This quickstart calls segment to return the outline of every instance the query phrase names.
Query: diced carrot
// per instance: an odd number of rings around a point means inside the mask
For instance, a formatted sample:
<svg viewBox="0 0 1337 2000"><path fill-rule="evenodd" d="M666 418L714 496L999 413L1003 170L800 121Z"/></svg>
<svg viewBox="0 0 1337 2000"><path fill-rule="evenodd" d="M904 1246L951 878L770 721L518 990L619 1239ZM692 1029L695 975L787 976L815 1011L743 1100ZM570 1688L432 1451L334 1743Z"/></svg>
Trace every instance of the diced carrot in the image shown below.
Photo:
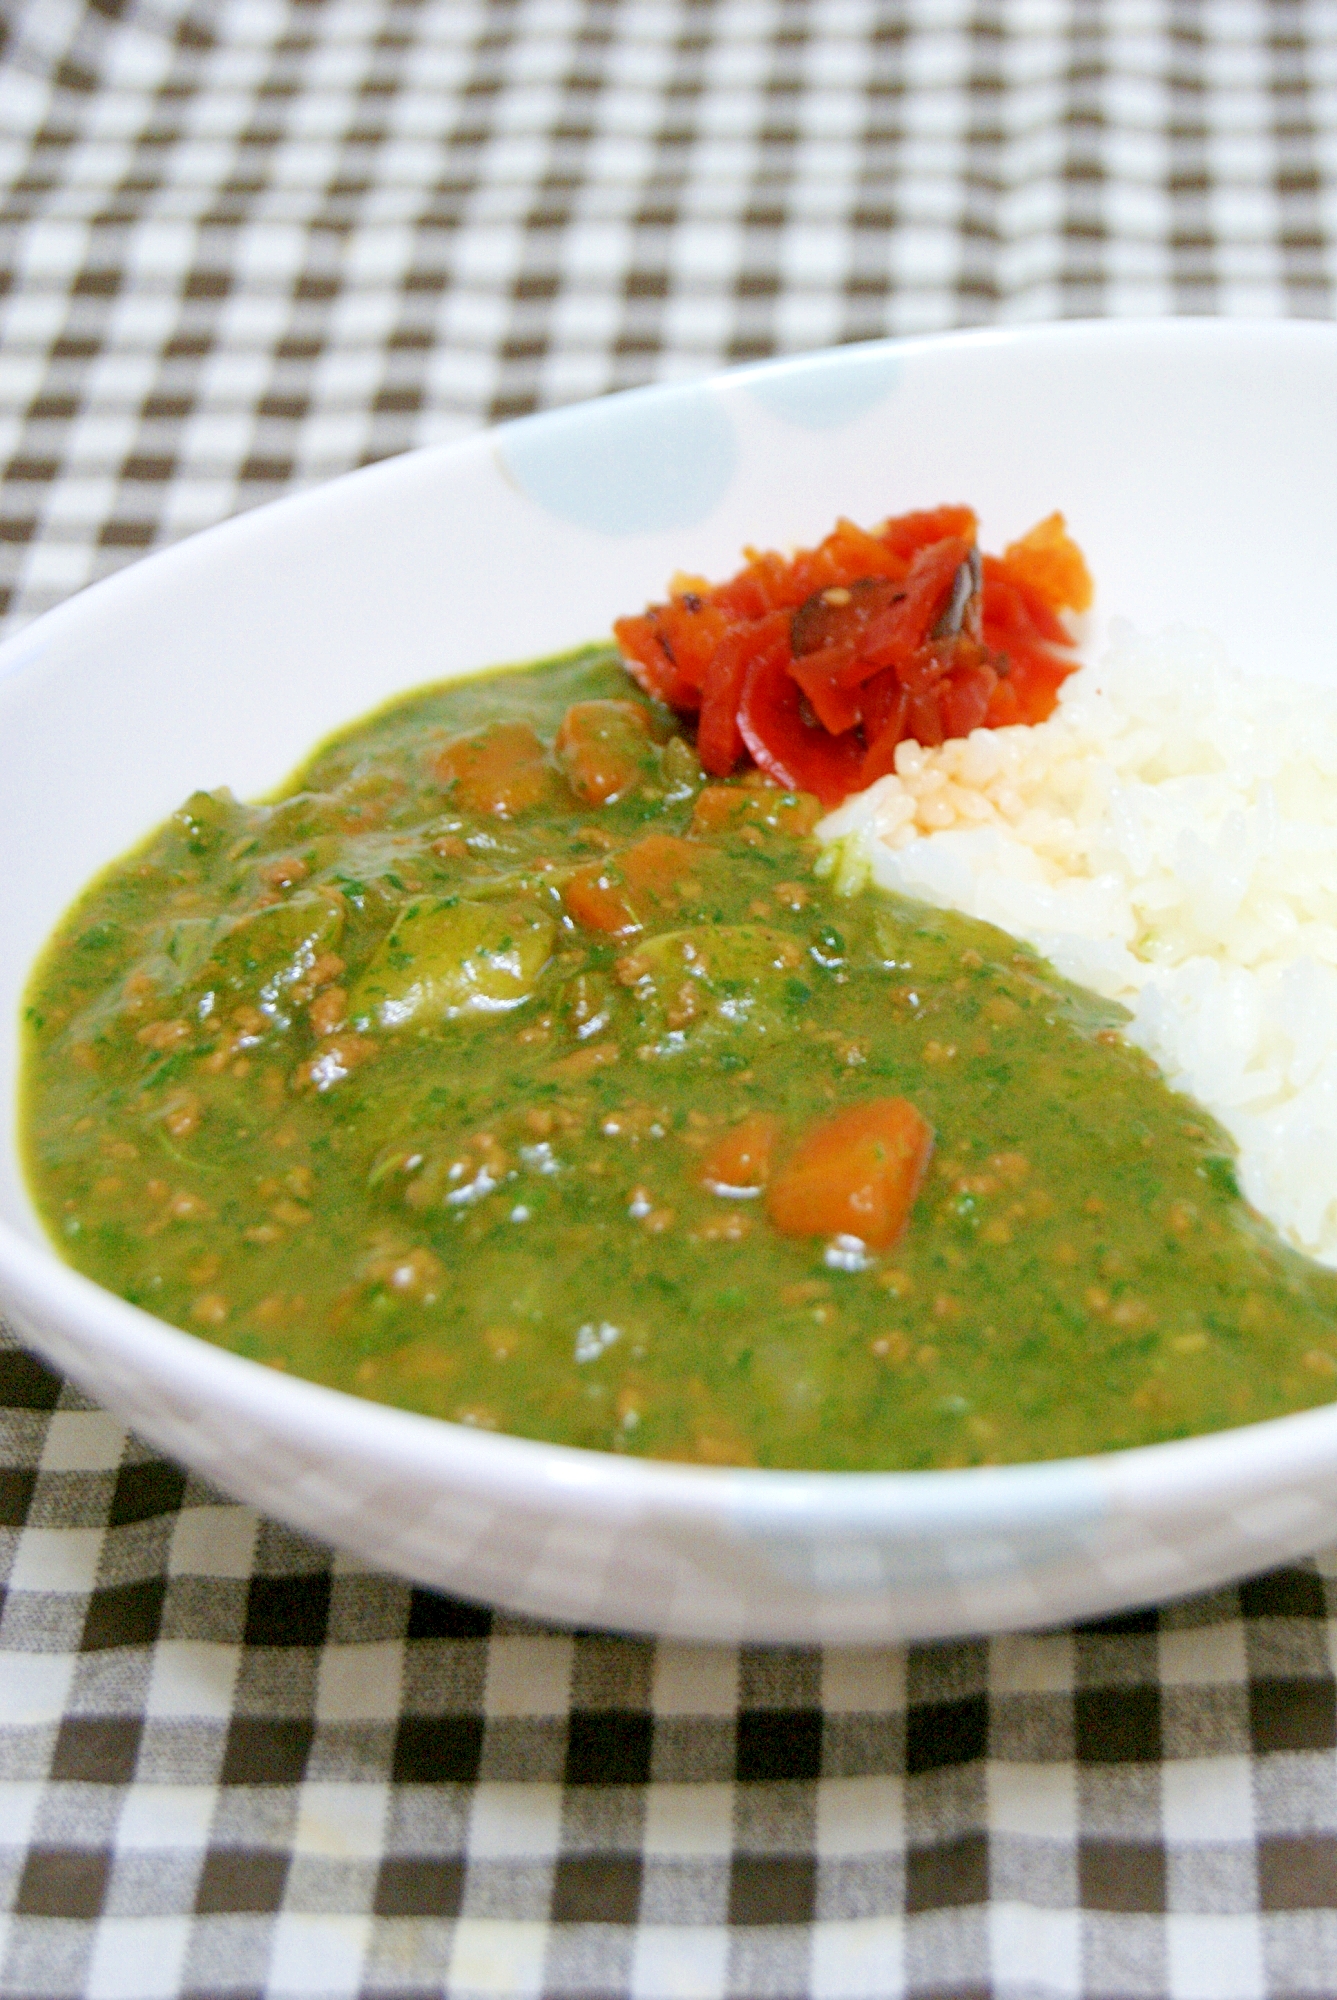
<svg viewBox="0 0 1337 2000"><path fill-rule="evenodd" d="M601 932L614 937L630 937L643 928L615 862L603 861L588 864L575 872L567 881L562 892L567 912L584 928Z"/></svg>
<svg viewBox="0 0 1337 2000"><path fill-rule="evenodd" d="M559 727L553 748L572 791L586 804L600 805L617 801L648 776L651 766L648 719L644 708L634 702L603 699L572 704Z"/></svg>
<svg viewBox="0 0 1337 2000"><path fill-rule="evenodd" d="M1029 584L1053 609L1083 612L1089 608L1094 596L1094 585L1081 550L1068 534L1063 514L1056 511L1004 550L1003 562L1015 577Z"/></svg>
<svg viewBox="0 0 1337 2000"><path fill-rule="evenodd" d="M434 761L433 772L437 782L453 789L453 797L470 810L508 818L546 802L556 787L542 742L526 723L501 723L448 743Z"/></svg>
<svg viewBox="0 0 1337 2000"><path fill-rule="evenodd" d="M700 835L709 836L736 826L741 822L747 811L747 793L740 787L719 785L706 787L699 793L694 805L691 831Z"/></svg>
<svg viewBox="0 0 1337 2000"><path fill-rule="evenodd" d="M812 793L785 791L767 784L746 783L737 785L708 786L698 795L693 811L692 832L703 838L749 825L765 827L799 839L810 834L822 815L822 804Z"/></svg>
<svg viewBox="0 0 1337 2000"><path fill-rule="evenodd" d="M679 897L683 883L691 880L700 868L702 859L700 849L675 836L653 832L623 852L618 859L624 874L638 896L648 903L666 902Z"/></svg>
<svg viewBox="0 0 1337 2000"><path fill-rule="evenodd" d="M933 1141L932 1129L914 1106L902 1098L887 1098L856 1105L809 1128L769 1183L766 1206L772 1223L786 1236L852 1235L874 1250L891 1248L905 1228L929 1163Z"/></svg>
<svg viewBox="0 0 1337 2000"><path fill-rule="evenodd" d="M767 1184L773 1150L780 1131L780 1121L769 1113L752 1113L725 1132L702 1160L700 1180L712 1193L734 1198L758 1195Z"/></svg>
<svg viewBox="0 0 1337 2000"><path fill-rule="evenodd" d="M562 894L568 911L583 927L621 938L634 936L651 916L673 909L702 866L702 850L672 835L652 834L622 852L577 870L567 881Z"/></svg>

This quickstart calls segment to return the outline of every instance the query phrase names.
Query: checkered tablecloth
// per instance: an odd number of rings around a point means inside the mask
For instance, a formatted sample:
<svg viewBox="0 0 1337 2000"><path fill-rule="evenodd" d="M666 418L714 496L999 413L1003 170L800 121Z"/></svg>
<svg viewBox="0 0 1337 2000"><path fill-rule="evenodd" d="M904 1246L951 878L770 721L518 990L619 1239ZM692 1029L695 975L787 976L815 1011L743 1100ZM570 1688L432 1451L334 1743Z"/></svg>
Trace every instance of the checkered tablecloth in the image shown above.
<svg viewBox="0 0 1337 2000"><path fill-rule="evenodd" d="M1300 1566L1213 1596L1073 1632L871 1652L704 1649L544 1630L408 1588L235 1507L148 1451L12 1344L0 1346L0 1989L14 2000L566 1995L575 2000L889 2000L896 1995L1049 2000L1285 2000L1337 1995L1337 1563ZM1127 313L1331 314L1337 277L1337 9L1330 0L214 0L27 0L1 26L0 583L10 629L107 571L243 506L506 415L780 351L980 321Z"/></svg>

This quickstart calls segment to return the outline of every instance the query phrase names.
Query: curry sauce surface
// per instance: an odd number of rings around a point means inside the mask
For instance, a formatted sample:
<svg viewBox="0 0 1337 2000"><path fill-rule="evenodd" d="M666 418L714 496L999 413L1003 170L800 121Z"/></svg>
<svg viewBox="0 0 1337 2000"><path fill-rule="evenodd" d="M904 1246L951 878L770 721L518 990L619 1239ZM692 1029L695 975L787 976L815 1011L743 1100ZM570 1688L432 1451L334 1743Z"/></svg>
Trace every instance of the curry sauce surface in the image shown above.
<svg viewBox="0 0 1337 2000"><path fill-rule="evenodd" d="M551 746L572 703L628 696L615 654L596 650L416 693L331 740L274 803L202 792L85 893L45 952L28 995L24 1143L40 1212L72 1264L155 1314L251 1358L375 1399L450 1419L585 1446L706 1462L832 1469L925 1468L1095 1452L1228 1427L1330 1399L1337 1388L1337 1278L1287 1248L1238 1196L1229 1140L1120 1036L1121 1011L1062 981L1034 954L982 923L871 893L846 901L816 877L807 802L748 781L708 795L690 744L645 703L639 781L611 804L576 797ZM845 1105L903 1095L935 1128L933 1160L902 1241L875 1257L853 1241L781 1236L758 1199L720 1197L702 1182L702 1160L732 1124L764 1111L792 1136ZM544 750L507 812L471 807L470 749L502 728L534 730ZM624 892L629 851L671 856L630 898L640 927L617 936L571 914Z"/></svg>

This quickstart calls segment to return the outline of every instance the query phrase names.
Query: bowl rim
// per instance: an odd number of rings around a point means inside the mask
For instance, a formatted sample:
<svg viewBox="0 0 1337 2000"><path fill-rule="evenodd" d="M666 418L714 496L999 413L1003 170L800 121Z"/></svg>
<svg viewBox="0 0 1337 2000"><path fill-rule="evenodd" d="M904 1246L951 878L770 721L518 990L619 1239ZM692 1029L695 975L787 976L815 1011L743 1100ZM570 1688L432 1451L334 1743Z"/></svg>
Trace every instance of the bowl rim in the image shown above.
<svg viewBox="0 0 1337 2000"><path fill-rule="evenodd" d="M406 1471L439 1472L446 1461L468 1484L497 1493L547 1491L627 1516L646 1511L687 1521L724 1518L757 1530L883 1531L906 1536L952 1533L985 1519L994 1533L1018 1532L1120 1509L1153 1512L1173 1503L1205 1507L1271 1484L1280 1462L1293 1480L1312 1468L1331 1468L1337 1449L1337 1403L1178 1440L1073 1457L934 1470L830 1471L758 1467L718 1467L645 1458L475 1428L381 1403L269 1368L168 1323L104 1289L46 1249L0 1223L0 1264L17 1280L26 1309L96 1327L100 1351L121 1364L149 1364L156 1382L246 1414L268 1429L292 1429ZM77 1381L79 1365L56 1362Z"/></svg>
<svg viewBox="0 0 1337 2000"><path fill-rule="evenodd" d="M35 1320L73 1324L104 1353L196 1394L213 1392L234 1408L341 1448L428 1471L449 1463L462 1483L510 1494L518 1487L585 1498L598 1508L698 1522L722 1517L760 1532L796 1529L905 1534L950 1533L985 1519L995 1532L1015 1531L1110 1509L1150 1512L1179 1503L1202 1507L1274 1484L1279 1466L1294 1480L1337 1461L1337 1402L1183 1439L1081 1456L927 1471L831 1471L681 1464L477 1429L380 1403L268 1368L166 1322L106 1290L64 1261L54 1240L30 1241L0 1217L0 1273ZM1155 343L1326 347L1337 361L1337 321L1184 316L1064 320L959 329L858 342L616 392L617 402L670 407L681 398L857 364L869 358L1023 347L1077 347ZM600 397L510 420L454 441L420 447L219 521L74 593L0 644L0 682L26 672L40 674L48 642L112 612L121 617L142 589L159 590L175 570L264 534L278 517L342 503L354 481L367 501L425 458L464 464L515 432L562 432L615 398ZM78 1381L78 1359L54 1363Z"/></svg>

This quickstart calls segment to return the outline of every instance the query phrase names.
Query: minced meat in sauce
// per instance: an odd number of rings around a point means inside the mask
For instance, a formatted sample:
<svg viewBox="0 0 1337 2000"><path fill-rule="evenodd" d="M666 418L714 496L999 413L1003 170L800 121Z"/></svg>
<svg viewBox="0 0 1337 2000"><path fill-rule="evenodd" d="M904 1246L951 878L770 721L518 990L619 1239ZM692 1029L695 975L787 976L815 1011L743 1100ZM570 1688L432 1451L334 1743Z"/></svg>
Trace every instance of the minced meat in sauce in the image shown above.
<svg viewBox="0 0 1337 2000"><path fill-rule="evenodd" d="M1119 1033L1124 1016L988 925L872 893L844 900L814 874L816 801L750 776L711 783L667 710L631 691L615 653L602 648L418 692L337 736L271 804L202 792L84 894L44 954L28 996L24 1138L36 1202L69 1261L114 1292L241 1355L381 1401L465 1423L573 1444L705 1463L841 1469L939 1467L1100 1451L1218 1429L1330 1399L1337 1390L1337 1278L1290 1250L1238 1195L1229 1140Z"/></svg>

